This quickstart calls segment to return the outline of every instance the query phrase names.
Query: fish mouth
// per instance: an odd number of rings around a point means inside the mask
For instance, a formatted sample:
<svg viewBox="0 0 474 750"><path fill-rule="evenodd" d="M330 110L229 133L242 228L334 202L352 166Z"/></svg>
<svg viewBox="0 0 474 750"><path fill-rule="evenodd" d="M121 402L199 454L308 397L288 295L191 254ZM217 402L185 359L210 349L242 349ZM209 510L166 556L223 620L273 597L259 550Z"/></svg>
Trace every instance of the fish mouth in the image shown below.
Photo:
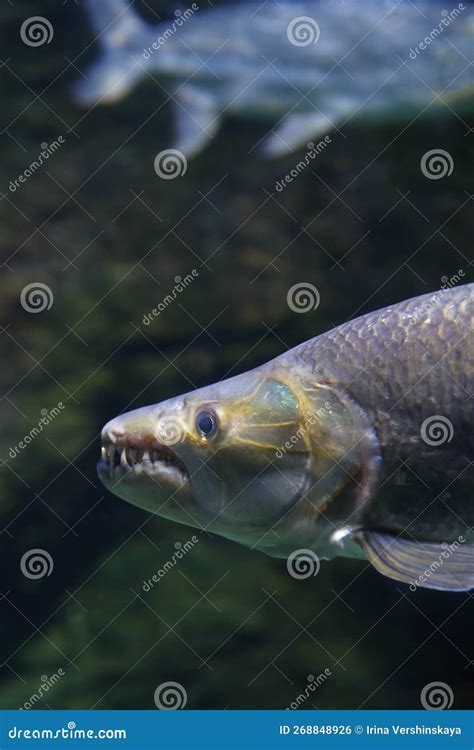
<svg viewBox="0 0 474 750"><path fill-rule="evenodd" d="M159 480L164 480L177 485L181 484L189 479L189 474L185 465L177 456L170 446L160 443L155 440L139 441L123 436L119 439L102 436L101 455L97 467L99 477L106 483L115 483L119 481L137 479L143 477Z"/></svg>

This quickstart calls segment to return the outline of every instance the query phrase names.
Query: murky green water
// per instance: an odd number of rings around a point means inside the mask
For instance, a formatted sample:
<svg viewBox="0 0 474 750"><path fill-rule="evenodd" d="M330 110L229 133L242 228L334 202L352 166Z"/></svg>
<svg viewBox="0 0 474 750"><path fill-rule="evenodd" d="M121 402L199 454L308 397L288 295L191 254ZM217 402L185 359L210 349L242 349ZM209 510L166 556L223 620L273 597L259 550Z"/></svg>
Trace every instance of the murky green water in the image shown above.
<svg viewBox="0 0 474 750"><path fill-rule="evenodd" d="M456 708L467 707L472 699L472 598L421 591L408 599L403 588L356 561L339 560L323 565L317 579L294 581L284 563L201 533L198 544L147 592L143 586L195 532L136 510L105 492L95 476L100 426L114 415L245 370L350 317L435 288L461 268L471 280L472 234L468 115L425 116L413 123L346 127L309 168L281 193L273 187L295 164L296 155L272 163L248 151L266 129L262 123L227 121L220 136L174 181L159 180L152 166L156 152L170 145L172 131L168 108L153 83L144 83L120 105L84 111L70 103L70 87L79 74L66 58L83 71L95 54L93 47L81 54L92 37L76 3L48 1L41 6L56 30L51 44L34 50L18 40L21 21L38 10L33 1L4 4L0 13L9 33L4 48L1 155L1 230L2 408L0 496L2 573L0 706L20 708L47 678L63 671L38 706L58 708L154 708L153 694L158 684L174 680L186 687L189 708L284 708L308 687L308 675L330 674L302 705L306 708L418 708L422 686L439 679L453 688ZM449 151L456 167L446 180L429 181L420 173L420 156L435 146ZM304 315L291 312L286 302L287 288L303 280L318 286L320 308ZM32 281L47 284L55 296L51 308L37 315L26 312L20 304L20 291ZM50 576L33 581L20 573L21 556L33 547L47 550L55 564ZM65 141L43 167L13 193L8 187L46 144L61 136ZM141 320L194 268L199 276L148 326ZM60 412L26 448L10 452L60 402Z"/></svg>

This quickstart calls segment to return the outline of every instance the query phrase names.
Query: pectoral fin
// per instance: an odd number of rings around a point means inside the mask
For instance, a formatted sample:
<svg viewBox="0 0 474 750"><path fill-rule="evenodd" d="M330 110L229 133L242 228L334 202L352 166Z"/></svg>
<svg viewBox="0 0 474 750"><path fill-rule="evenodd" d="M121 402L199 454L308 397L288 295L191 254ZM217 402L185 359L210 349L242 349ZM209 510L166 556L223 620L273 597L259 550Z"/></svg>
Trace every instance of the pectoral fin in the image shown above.
<svg viewBox="0 0 474 750"><path fill-rule="evenodd" d="M372 565L385 576L410 584L410 588L418 587L436 589L446 591L467 591L474 588L474 547L466 542L458 541L449 544L445 543L418 542L380 532L361 531L358 535L359 542Z"/></svg>
<svg viewBox="0 0 474 750"><path fill-rule="evenodd" d="M330 131L334 128L334 124L329 117L327 117L321 113L314 112L312 113L298 113L287 116L274 131L269 134L265 139L262 145L261 150L266 156L273 157L283 156L307 144L309 139L318 137Z"/></svg>
<svg viewBox="0 0 474 750"><path fill-rule="evenodd" d="M176 123L177 135L175 147L181 151L188 157L194 156L205 147L210 140L216 135L220 125L220 117L217 110L217 106L214 98L196 87L187 85L175 96L176 108Z"/></svg>
<svg viewBox="0 0 474 750"><path fill-rule="evenodd" d="M358 102L353 96L329 98L325 103L324 111L315 110L311 112L290 114L283 120L275 130L266 137L262 145L261 149L265 155L272 157L282 156L304 145L309 141L313 142L317 139L336 130L348 115L354 112L358 106Z"/></svg>

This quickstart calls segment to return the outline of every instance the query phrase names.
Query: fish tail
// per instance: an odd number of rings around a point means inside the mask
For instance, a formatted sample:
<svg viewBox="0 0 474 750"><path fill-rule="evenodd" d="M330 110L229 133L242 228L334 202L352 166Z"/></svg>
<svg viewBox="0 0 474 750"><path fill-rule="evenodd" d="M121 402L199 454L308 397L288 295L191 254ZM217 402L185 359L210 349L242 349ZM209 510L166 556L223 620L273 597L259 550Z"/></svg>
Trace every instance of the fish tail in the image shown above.
<svg viewBox="0 0 474 750"><path fill-rule="evenodd" d="M94 33L95 41L101 48L102 55L87 73L83 80L79 81L74 88L74 99L81 104L108 103L121 99L130 89L142 70L140 65L142 53L150 35L150 28L134 9L134 0L84 0L88 19Z"/></svg>
<svg viewBox="0 0 474 750"><path fill-rule="evenodd" d="M134 7L134 0L89 0L85 0L85 5L89 19L98 41L110 48L120 49L137 39L142 34L146 32L147 25L140 17Z"/></svg>

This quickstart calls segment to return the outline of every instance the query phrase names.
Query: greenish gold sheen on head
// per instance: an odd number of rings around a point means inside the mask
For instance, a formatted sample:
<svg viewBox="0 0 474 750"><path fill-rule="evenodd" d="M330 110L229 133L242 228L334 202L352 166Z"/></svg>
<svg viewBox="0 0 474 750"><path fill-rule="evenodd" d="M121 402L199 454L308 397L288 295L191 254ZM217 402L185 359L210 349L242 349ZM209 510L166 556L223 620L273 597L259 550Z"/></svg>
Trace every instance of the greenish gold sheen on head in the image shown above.
<svg viewBox="0 0 474 750"><path fill-rule="evenodd" d="M321 520L321 513L336 493L347 484L352 458L347 461L347 471L340 462L342 454L347 452L348 427L351 421L346 408L328 388L309 387L284 368L266 367L158 404L131 412L109 422L103 430L103 457L97 468L102 481L117 495L149 511L180 522L209 530L276 555L284 555L298 543L314 544L319 535L326 545L331 526Z"/></svg>

